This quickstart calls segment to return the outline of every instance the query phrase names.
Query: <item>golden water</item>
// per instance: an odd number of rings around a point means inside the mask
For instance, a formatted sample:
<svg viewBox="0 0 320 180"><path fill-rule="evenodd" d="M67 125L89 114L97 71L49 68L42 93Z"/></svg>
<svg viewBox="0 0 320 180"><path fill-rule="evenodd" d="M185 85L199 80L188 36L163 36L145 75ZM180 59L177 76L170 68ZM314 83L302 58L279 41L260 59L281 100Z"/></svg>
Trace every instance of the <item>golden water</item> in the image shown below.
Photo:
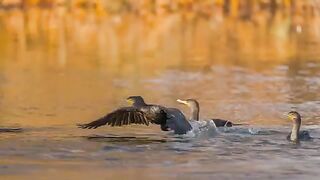
<svg viewBox="0 0 320 180"><path fill-rule="evenodd" d="M319 140L303 143L301 147L292 147L285 139L291 123L282 118L282 114L291 110L298 110L303 116L304 129L311 129L313 136L320 137L319 127L320 119L320 16L315 13L302 13L292 14L287 11L272 13L265 11L259 11L249 20L231 16L225 16L218 10L210 17L195 14L165 13L160 16L144 16L133 13L111 14L104 14L88 9L77 8L70 10L61 6L51 9L29 8L25 10L13 9L0 11L0 127L22 127L25 131L15 134L0 133L0 177L14 179L56 179L60 178L79 179L95 178L102 179L181 178L192 179L196 178L207 179L215 177L225 179L237 177L241 179L270 178L299 178L316 179L320 163ZM179 98L197 98L201 104L201 117L217 117L252 124L243 129L226 132L209 139L183 139L170 136L156 126L146 127L137 126L121 128L106 127L95 130L78 130L74 124L91 121L120 106L126 105L124 99L131 95L142 95L148 102L181 108L188 116L188 110L174 101ZM249 133L248 127L264 131L275 130L275 134L256 136ZM114 139L102 138L87 139L93 135L110 136L122 136ZM131 138L122 139L123 135Z"/></svg>

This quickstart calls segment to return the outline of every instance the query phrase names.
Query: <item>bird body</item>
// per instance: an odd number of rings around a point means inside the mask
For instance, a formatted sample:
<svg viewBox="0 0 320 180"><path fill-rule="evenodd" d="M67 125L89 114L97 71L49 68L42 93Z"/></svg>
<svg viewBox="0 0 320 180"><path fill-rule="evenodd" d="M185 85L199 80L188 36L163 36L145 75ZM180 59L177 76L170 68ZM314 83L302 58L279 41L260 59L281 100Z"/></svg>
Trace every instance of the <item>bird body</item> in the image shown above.
<svg viewBox="0 0 320 180"><path fill-rule="evenodd" d="M234 125L242 125L240 124L235 124L230 121L221 119L211 119L216 125L218 127L232 127Z"/></svg>
<svg viewBox="0 0 320 180"><path fill-rule="evenodd" d="M140 107L136 107L139 111L143 112L146 118L147 119L152 123L157 124L161 124L165 123L166 117L167 115L165 111L166 108L156 105L148 105Z"/></svg>
<svg viewBox="0 0 320 180"><path fill-rule="evenodd" d="M165 131L173 130L176 134L184 134L193 128L191 126L185 117L179 109L171 108L167 108L163 106L158 105L146 104L141 96L132 96L127 98L127 100L132 106L120 108L112 112L97 120L91 122L87 124L83 124L77 125L81 128L86 129L97 128L104 125L116 126L120 126L132 124L143 124L148 126L150 123L160 125L161 129Z"/></svg>
<svg viewBox="0 0 320 180"><path fill-rule="evenodd" d="M177 102L187 105L190 108L191 112L191 116L190 120L200 121L199 120L199 118L200 106L197 100L193 99L182 100L178 99ZM235 125L243 125L241 124L235 124L230 121L221 119L209 119L211 120L215 123L216 127L231 127Z"/></svg>
<svg viewBox="0 0 320 180"><path fill-rule="evenodd" d="M302 123L301 116L298 112L294 111L292 111L288 113L287 116L293 123L292 129L287 138L290 141L297 142L301 140L304 141L312 139L308 131L300 131L301 123Z"/></svg>
<svg viewBox="0 0 320 180"><path fill-rule="evenodd" d="M287 137L287 140L292 141L297 141L298 138L298 140L307 141L312 139L312 137L311 137L309 132L305 130L302 131L300 131L297 137L290 132Z"/></svg>
<svg viewBox="0 0 320 180"><path fill-rule="evenodd" d="M12 133L17 132L21 132L24 130L21 128L0 128L0 133Z"/></svg>
<svg viewBox="0 0 320 180"><path fill-rule="evenodd" d="M189 131L192 130L192 126L191 125L186 119L184 115L179 109L173 108L168 108L167 107L166 112L168 115L166 123L166 125L168 128L168 130L173 130L175 134L185 134Z"/></svg>

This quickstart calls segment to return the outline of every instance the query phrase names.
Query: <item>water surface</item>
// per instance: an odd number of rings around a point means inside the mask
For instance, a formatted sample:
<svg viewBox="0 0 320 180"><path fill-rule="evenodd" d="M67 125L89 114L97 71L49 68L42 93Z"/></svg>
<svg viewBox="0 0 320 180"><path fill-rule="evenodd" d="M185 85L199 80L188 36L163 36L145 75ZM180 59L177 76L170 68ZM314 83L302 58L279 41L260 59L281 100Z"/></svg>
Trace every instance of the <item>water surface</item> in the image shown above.
<svg viewBox="0 0 320 180"><path fill-rule="evenodd" d="M283 12L258 11L249 20L226 16L217 11L210 17L197 15L183 16L177 12L166 13L161 16L142 17L134 13L104 15L81 8L70 11L62 6L51 9L30 8L26 10L14 9L0 11L0 127L22 127L23 131L14 133L0 133L0 177L4 179L56 179L67 178L72 179L105 178L120 179L161 179L165 178L190 179L235 179L318 179L320 162L320 105L320 42L319 17L315 15ZM214 117L228 119L240 123L248 123L250 126L222 129L213 136L180 137L162 131L154 125L149 127L135 126L116 128L105 127L94 130L77 129L75 124L89 122L120 106L126 105L125 98L131 95L142 95L148 102L181 108L188 117L190 111L176 102L178 98L196 98L200 101L202 118ZM287 142L286 136L290 130L290 122L282 117L284 113L293 110L300 111L303 117L303 129L309 130L315 139L298 145Z"/></svg>

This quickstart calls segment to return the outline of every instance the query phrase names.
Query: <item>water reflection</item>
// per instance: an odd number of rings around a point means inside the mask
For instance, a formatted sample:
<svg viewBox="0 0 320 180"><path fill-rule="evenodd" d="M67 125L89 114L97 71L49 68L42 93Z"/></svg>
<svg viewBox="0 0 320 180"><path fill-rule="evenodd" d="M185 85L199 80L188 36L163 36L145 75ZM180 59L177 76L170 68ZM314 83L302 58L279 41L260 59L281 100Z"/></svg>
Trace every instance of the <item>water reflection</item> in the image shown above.
<svg viewBox="0 0 320 180"><path fill-rule="evenodd" d="M190 177L200 177L204 178L217 177L224 179L238 176L242 179L254 179L258 177L265 179L273 172L272 177L292 178L301 175L312 179L317 173L319 162L318 154L319 140L311 142L303 142L299 146L288 143L285 137L289 129L281 128L268 128L260 127L261 135L250 135L242 129L231 128L231 132L220 131L220 135L207 139L199 139L195 138L185 141L156 132L150 135L146 130L139 135L131 136L122 131L118 131L117 136L112 135L115 131L111 129L104 133L104 138L91 139L80 137L81 131L76 131L69 128L44 128L34 129L27 134L1 138L0 153L2 160L0 164L0 173L2 177L10 177L14 175L19 177L32 178L34 174L41 175L45 173L51 174L52 169L59 172L55 177L101 177L101 175L109 176L118 179L128 175L132 171L147 170L140 175L133 172L132 177L159 178L165 177L170 178L172 174L183 178L186 174ZM312 132L313 136L319 137L320 133L318 125ZM120 172L126 169L126 174ZM95 173L87 173L88 170ZM157 140L166 140L164 142Z"/></svg>
<svg viewBox="0 0 320 180"><path fill-rule="evenodd" d="M28 121L33 121L35 125L74 123L83 119L93 119L98 116L97 112L104 112L118 105L124 105L121 100L131 94L141 94L154 102L177 106L174 102L175 98L191 97L199 99L204 108L204 115L212 115L231 119L260 122L269 123L269 119L278 119L280 111L288 111L291 107L306 111L306 115L315 121L318 119L318 109L314 106L319 103L319 52L315 49L319 49L319 16L306 10L299 10L298 4L294 11L262 9L245 15L238 14L232 15L219 10L220 6L213 7L218 10L207 16L195 11L188 15L177 11L167 12L161 15L157 14L142 15L128 10L123 13L100 14L89 8L74 7L69 11L67 7L43 8L32 7L25 9L14 8L0 11L0 38L2 42L0 46L1 67L1 112L8 116L1 121L7 122L29 124ZM255 113L250 110L252 106L259 107ZM83 114L79 115L79 109Z"/></svg>
<svg viewBox="0 0 320 180"><path fill-rule="evenodd" d="M187 16L178 12L170 12L159 15L155 14L149 18L139 14L129 12L120 14L104 15L99 14L89 9L75 8L70 11L64 6L49 9L29 8L25 10L13 9L1 12L2 36L4 49L2 54L11 59L23 60L30 56L47 59L47 63L52 62L58 68L62 68L75 61L85 66L113 66L121 68L126 61L140 61L152 67L161 68L148 61L156 62L170 59L172 63L166 65L182 66L195 65L203 67L214 62L237 64L245 64L251 66L257 66L262 62L266 62L265 66L269 64L281 63L300 56L318 60L319 55L315 50L319 45L319 16L306 10L302 12L297 10L293 12L287 11L270 11L270 9L262 9L254 12L243 10L248 14L244 20L239 12L239 19L229 15L224 15L217 6L210 16L203 16L199 13Z"/></svg>

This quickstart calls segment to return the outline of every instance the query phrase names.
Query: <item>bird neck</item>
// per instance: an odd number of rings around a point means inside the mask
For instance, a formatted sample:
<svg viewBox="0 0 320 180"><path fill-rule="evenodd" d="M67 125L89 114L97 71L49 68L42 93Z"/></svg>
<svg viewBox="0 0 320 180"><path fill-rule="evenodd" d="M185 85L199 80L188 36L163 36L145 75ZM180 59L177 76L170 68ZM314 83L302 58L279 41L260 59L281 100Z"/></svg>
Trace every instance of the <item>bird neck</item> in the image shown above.
<svg viewBox="0 0 320 180"><path fill-rule="evenodd" d="M192 115L191 119L194 120L198 121L199 119L199 111L200 111L198 107L193 107L195 106L191 107L191 115Z"/></svg>
<svg viewBox="0 0 320 180"><path fill-rule="evenodd" d="M301 124L301 118L298 118L294 121L290 137L291 142L292 141L297 141L299 138L299 132Z"/></svg>

